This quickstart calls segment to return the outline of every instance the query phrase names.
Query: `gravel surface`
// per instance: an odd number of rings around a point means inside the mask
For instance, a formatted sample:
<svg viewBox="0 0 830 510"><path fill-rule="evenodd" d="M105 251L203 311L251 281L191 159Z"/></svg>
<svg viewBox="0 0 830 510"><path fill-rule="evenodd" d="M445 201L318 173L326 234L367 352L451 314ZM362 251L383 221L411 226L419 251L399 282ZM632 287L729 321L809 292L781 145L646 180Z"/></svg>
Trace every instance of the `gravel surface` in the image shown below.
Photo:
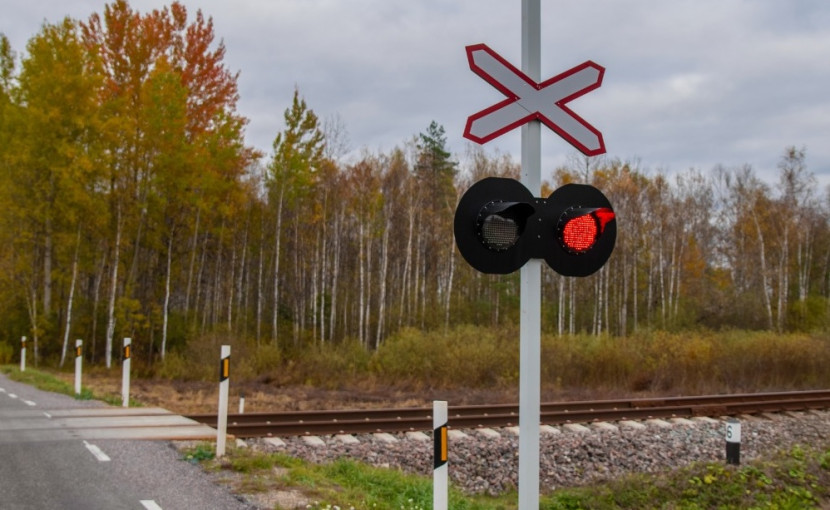
<svg viewBox="0 0 830 510"><path fill-rule="evenodd" d="M699 461L723 461L725 457L725 421L694 421L690 423L674 423L668 428L650 422L642 429L629 428L616 424L617 430L604 430L592 425L589 432L573 432L563 428L560 433L541 433L540 485L543 493L560 487L575 486L614 478L627 473L649 473L665 471ZM449 471L452 482L466 492L497 494L518 484L518 437L505 430L499 430L501 436L492 438L473 430L466 430L467 437L449 440ZM428 475L432 473L432 444L430 431L428 440L419 441L402 434L395 435L397 442L387 443L372 435L358 435L358 444L345 444L336 437L323 437L326 446L310 446L300 438L285 439L286 446L276 447L260 439L247 441L255 449L279 451L317 463L328 462L344 456L374 465L398 468L408 472ZM830 437L830 412L789 413L768 418L741 417L741 460L748 460L799 444L827 444Z"/></svg>

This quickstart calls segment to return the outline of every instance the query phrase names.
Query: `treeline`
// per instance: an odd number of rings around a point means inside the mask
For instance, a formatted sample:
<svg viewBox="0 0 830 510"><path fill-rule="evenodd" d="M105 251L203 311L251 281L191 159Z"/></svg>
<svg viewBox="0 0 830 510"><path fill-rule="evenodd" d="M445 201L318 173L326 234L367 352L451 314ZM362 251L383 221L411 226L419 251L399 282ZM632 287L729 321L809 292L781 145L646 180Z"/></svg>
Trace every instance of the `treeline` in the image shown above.
<svg viewBox="0 0 830 510"><path fill-rule="evenodd" d="M180 3L142 15L120 0L86 20L44 25L18 61L4 36L0 44L0 340L10 347L26 334L40 357L63 364L71 340L83 338L93 361L112 364L114 338L133 337L135 349L149 362L208 336L223 335L287 349L354 341L371 350L401 328L432 329L467 324L502 326L518 322L518 275L483 275L469 268L455 249L451 224L458 197L476 180L491 175L518 177L518 165L510 158L471 150L459 164L448 150L443 128L436 122L389 154L368 154L349 164L338 161L342 130L322 123L297 92L285 113L285 130L275 135L272 153L264 156L244 143L245 119L236 110L238 77L223 65L224 45L215 43L212 22L198 13L193 21ZM585 279L568 279L543 270L543 326L547 332L627 335L641 329L736 328L781 331L825 329L830 311L830 211L807 166L805 149L785 148L775 186L762 181L750 167L689 170L671 178L622 160L582 159L556 170L547 191L567 182L588 182L603 190L615 206L619 230L616 250L603 270Z"/></svg>

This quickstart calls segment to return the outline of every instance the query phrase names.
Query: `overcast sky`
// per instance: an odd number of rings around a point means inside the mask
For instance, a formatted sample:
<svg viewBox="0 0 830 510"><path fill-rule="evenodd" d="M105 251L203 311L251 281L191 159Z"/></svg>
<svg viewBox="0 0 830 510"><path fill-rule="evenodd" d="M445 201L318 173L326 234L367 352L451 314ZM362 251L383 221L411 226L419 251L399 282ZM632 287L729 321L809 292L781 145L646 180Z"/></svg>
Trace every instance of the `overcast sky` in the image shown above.
<svg viewBox="0 0 830 510"><path fill-rule="evenodd" d="M717 163L732 167L749 163L771 185L777 181L777 164L787 146L807 147L807 165L823 185L830 184L830 3L826 0L542 0L542 80L590 59L606 68L602 87L570 103L570 108L603 133L608 157L639 162L643 169L677 172L692 167L708 172ZM469 69L464 46L483 42L514 65L521 66L521 0L183 0L192 18L197 9L213 19L216 35L226 44L226 66L239 73L240 113L250 119L246 134L248 143L270 154L272 138L284 127L282 117L296 87L321 119L340 118L354 151L386 152L424 131L433 119L446 128L449 149L461 159L471 143L462 137L467 117L505 98ZM105 8L103 0L5 0L0 25L17 52L25 52L25 43L47 22L56 23L66 16L83 20ZM578 152L546 127L542 137L544 177ZM484 145L488 152L500 151L520 160L520 132L518 128ZM131 0L130 5L141 13L170 4L161 0Z"/></svg>

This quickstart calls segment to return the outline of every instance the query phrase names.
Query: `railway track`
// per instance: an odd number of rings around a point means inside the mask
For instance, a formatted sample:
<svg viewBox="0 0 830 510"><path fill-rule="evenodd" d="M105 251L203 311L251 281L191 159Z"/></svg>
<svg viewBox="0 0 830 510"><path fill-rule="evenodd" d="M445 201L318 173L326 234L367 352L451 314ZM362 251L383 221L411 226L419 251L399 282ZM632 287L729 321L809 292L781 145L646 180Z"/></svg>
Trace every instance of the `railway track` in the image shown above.
<svg viewBox="0 0 830 510"><path fill-rule="evenodd" d="M730 416L768 412L799 411L830 408L830 390L809 391L631 399L545 403L541 404L541 423L551 425L605 421L640 420L659 418L686 418L700 416ZM228 433L241 438L253 437L375 433L382 432L428 431L432 429L432 408L401 408L393 409L331 410L267 413L229 414L228 419ZM505 427L518 425L518 404L449 406L449 427L457 429L466 429L488 427ZM215 428L217 422L216 414L194 414L187 417Z"/></svg>

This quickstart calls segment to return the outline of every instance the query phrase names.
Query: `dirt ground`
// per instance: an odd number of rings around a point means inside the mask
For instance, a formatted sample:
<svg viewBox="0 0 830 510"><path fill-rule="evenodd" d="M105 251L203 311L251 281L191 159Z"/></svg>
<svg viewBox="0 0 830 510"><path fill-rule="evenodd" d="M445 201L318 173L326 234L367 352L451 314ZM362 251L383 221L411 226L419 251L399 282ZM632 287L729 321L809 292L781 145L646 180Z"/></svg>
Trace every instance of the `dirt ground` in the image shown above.
<svg viewBox="0 0 830 510"><path fill-rule="evenodd" d="M433 400L445 400L451 405L465 405L511 403L518 403L518 388L484 389L420 389L401 387L385 387L369 382L337 389L326 389L304 386L281 386L257 382L230 382L230 411L234 414L238 409L240 396L245 398L244 412L269 412L303 410L430 407ZM216 413L218 406L218 383L158 380L154 379L132 379L129 397L147 407L161 407L179 414ZM90 388L98 399L109 396L121 399L121 378L102 374L84 374L83 386ZM577 400L597 398L615 398L615 394L601 396L584 392L561 392L553 390L542 390L542 400ZM68 382L72 382L70 374L60 374Z"/></svg>

